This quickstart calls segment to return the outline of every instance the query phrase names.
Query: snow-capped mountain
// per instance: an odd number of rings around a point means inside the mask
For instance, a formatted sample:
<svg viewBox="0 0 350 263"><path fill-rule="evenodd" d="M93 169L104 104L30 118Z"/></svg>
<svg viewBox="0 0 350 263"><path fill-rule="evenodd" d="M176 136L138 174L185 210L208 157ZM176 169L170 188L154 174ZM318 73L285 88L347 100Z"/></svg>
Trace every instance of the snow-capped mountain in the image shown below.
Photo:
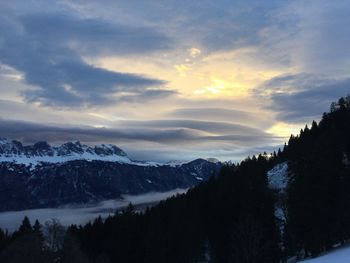
<svg viewBox="0 0 350 263"><path fill-rule="evenodd" d="M101 145L92 147L76 142L70 142L57 146L52 146L45 142L39 142L32 145L24 146L21 142L1 139L0 144L0 211L45 207L56 207L67 204L75 203L82 204L116 198L120 198L122 194L139 194L154 191L166 191L178 188L186 188L194 186L214 175L220 170L221 163L198 159L191 162L173 163L162 164L153 162L142 162L130 160L124 151L113 145Z"/></svg>
<svg viewBox="0 0 350 263"><path fill-rule="evenodd" d="M0 139L0 162L13 162L18 164L33 165L37 165L41 163L62 163L75 160L88 160L86 161L96 160L113 162L126 163L138 165L156 165L156 163L135 162L129 159L124 151L115 145L109 144L103 144L92 147L82 144L78 141L74 142L68 142L56 147L49 145L46 141L41 141L34 144L25 146L19 141L10 141L6 139Z"/></svg>

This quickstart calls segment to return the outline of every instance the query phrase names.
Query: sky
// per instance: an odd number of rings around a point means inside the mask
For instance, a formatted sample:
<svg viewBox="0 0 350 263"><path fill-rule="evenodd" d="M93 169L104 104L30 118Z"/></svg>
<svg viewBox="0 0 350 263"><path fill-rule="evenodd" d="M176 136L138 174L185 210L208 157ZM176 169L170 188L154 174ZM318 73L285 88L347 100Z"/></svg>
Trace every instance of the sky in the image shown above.
<svg viewBox="0 0 350 263"><path fill-rule="evenodd" d="M59 0L35 0L20 1L0 1L0 136L28 143L45 140L53 144L74 140L88 144L111 143L118 145L133 159L161 161L216 157L221 160L239 160L249 155L265 151L272 151L283 145L291 133L297 134L301 128L315 120L319 120L322 113L328 111L331 102L350 93L350 0L327 1L323 0L202 0L154 1L132 0Z"/></svg>

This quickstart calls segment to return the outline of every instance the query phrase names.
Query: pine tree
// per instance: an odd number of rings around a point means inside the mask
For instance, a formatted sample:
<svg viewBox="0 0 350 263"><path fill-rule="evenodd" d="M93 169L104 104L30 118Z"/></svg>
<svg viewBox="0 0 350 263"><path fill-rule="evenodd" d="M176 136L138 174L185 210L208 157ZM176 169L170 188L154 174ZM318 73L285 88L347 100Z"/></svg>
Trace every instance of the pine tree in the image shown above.
<svg viewBox="0 0 350 263"><path fill-rule="evenodd" d="M39 246L43 248L44 244L44 238L42 230L42 226L38 220L36 220L33 226L33 233L35 236L38 243L38 247Z"/></svg>
<svg viewBox="0 0 350 263"><path fill-rule="evenodd" d="M23 235L24 234L28 234L33 232L33 229L30 222L29 218L26 216L25 216L19 229L19 234Z"/></svg>

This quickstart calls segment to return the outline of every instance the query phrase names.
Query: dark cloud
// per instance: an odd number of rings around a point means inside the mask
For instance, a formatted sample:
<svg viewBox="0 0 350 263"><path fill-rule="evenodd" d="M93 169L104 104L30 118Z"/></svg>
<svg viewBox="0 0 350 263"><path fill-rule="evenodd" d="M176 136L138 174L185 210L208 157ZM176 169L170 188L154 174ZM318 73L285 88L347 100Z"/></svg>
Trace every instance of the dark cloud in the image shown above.
<svg viewBox="0 0 350 263"><path fill-rule="evenodd" d="M25 81L37 89L27 90L22 94L27 101L40 103L44 105L70 107L92 106L115 102L146 100L172 95L174 91L161 88L166 84L163 80L154 79L134 74L128 74L109 71L89 65L80 57L83 53L91 55L100 53L137 54L159 50L166 48L170 42L168 38L148 28L135 28L127 26L115 25L91 19L84 19L56 14L34 14L16 18L3 15L0 18L0 62L14 68L23 74Z"/></svg>
<svg viewBox="0 0 350 263"><path fill-rule="evenodd" d="M95 128L90 126L78 127L70 126L64 128L52 125L43 125L35 123L7 120L0 120L0 136L11 139L18 139L25 142L30 143L41 140L46 140L54 143L75 140L94 143L95 142L112 142L110 141L121 142L130 140L133 141L145 141L170 143L194 138L195 133L184 129L170 129L165 131L152 129L122 129Z"/></svg>
<svg viewBox="0 0 350 263"><path fill-rule="evenodd" d="M46 45L50 45L68 47L81 53L87 53L88 55L99 54L103 54L107 55L114 54L122 55L129 54L133 55L169 49L171 45L171 41L168 37L152 28L146 27L136 27L118 24L114 24L101 20L86 18L80 18L59 13L42 13L23 16L19 19L26 32L37 41Z"/></svg>
<svg viewBox="0 0 350 263"><path fill-rule="evenodd" d="M159 28L173 32L180 38L185 38L189 44L194 43L204 47L210 52L225 49L231 50L237 48L258 43L260 39L259 33L262 28L272 23L274 18L268 15L283 5L279 0L260 1L252 0L221 0L219 3L211 0L203 0L199 2L195 0L177 1L168 0L162 1L141 1L137 0L121 1L104 0L95 2L89 6L82 0L78 1L66 1L69 7L73 6L84 13L92 15L97 12L99 14L107 17L112 20L117 19L116 14L123 18L127 17L132 21L129 23L138 23L146 21ZM285 4L290 1L287 0L282 3Z"/></svg>
<svg viewBox="0 0 350 263"><path fill-rule="evenodd" d="M300 122L309 121L315 118L319 118L323 112L327 112L332 101L336 101L339 97L347 95L350 91L350 78L335 79L326 77L307 74L297 74L295 75L285 75L274 78L266 82L255 90L256 95L261 96L265 101L266 107L276 112L279 120L290 122Z"/></svg>

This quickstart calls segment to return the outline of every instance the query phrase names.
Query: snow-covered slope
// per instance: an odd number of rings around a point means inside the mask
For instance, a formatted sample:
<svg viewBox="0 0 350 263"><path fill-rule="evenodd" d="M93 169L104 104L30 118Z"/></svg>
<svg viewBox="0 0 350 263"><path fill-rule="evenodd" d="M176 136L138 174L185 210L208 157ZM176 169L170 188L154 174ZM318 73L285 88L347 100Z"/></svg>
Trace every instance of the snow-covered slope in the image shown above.
<svg viewBox="0 0 350 263"><path fill-rule="evenodd" d="M349 263L350 261L350 246L346 246L334 250L324 255L312 259L301 261L299 262L306 263Z"/></svg>
<svg viewBox="0 0 350 263"><path fill-rule="evenodd" d="M124 163L143 166L156 166L160 164L153 162L139 162L130 160L124 151L114 145L106 144L99 145L92 147L82 144L79 142L69 142L56 147L50 145L46 142L38 142L32 145L24 146L20 141L12 141L5 139L0 139L0 162L11 162L19 164L32 165L37 165L43 163L63 163L68 161L81 160L85 160L90 161L95 160Z"/></svg>
<svg viewBox="0 0 350 263"><path fill-rule="evenodd" d="M288 174L288 165L287 161L274 166L271 170L267 172L268 183L270 188L276 191L275 214L280 231L282 237L284 232L286 221L285 203L286 195L286 187L287 189L289 179Z"/></svg>
<svg viewBox="0 0 350 263"><path fill-rule="evenodd" d="M287 162L283 162L283 163L278 164L271 169L267 174L269 185L271 189L273 189L278 190L283 192L287 186L288 184L288 166Z"/></svg>

